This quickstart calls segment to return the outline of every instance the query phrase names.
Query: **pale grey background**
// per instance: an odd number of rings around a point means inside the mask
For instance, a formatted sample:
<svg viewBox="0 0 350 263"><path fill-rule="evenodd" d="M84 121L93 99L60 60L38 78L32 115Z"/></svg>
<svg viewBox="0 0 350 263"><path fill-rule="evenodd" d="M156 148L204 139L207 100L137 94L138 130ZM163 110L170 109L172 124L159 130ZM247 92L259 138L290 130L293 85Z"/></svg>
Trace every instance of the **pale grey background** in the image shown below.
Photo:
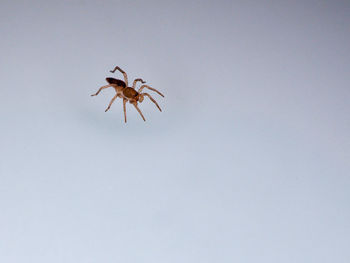
<svg viewBox="0 0 350 263"><path fill-rule="evenodd" d="M1 1L0 8L0 77L1 81L0 108L0 262L70 263L89 262L343 262L350 262L349 158L350 40L350 1L22 1ZM108 113L103 113L113 95L113 90L105 90L97 97L89 96L105 83L104 79L115 65L121 66L131 78L141 77L165 94L165 98L154 95L164 110L161 114L149 100L140 105L147 120L145 124L136 111L128 105L128 125L123 124L122 102L118 99Z"/></svg>

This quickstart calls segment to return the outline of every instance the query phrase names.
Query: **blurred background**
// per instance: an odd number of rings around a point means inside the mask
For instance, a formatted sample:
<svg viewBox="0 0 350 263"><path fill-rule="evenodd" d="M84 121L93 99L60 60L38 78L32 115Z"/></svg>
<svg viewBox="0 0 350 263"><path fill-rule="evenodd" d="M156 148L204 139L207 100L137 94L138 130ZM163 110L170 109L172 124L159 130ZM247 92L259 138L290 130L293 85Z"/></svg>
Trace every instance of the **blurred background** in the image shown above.
<svg viewBox="0 0 350 263"><path fill-rule="evenodd" d="M0 262L70 263L83 262L320 262L349 262L350 224L350 123L349 119L350 107L350 1L191 1L16 1L2 0L0 6L0 80ZM121 74L108 72L117 65L126 71L130 81L142 77L148 84L164 93L165 99L150 91L162 109L162 113L146 98L140 107L147 121L142 120L131 104L127 105L128 124L124 124L121 99L117 99L108 112L103 112L114 95L113 89L106 89L96 97L89 97L105 83L106 76L122 78Z"/></svg>

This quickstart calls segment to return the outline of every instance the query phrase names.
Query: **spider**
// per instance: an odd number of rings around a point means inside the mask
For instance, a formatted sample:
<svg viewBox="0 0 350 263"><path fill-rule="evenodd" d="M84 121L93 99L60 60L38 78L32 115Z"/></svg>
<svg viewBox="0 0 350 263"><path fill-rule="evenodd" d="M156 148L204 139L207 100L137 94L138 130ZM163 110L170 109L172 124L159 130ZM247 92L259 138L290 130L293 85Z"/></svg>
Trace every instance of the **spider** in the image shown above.
<svg viewBox="0 0 350 263"><path fill-rule="evenodd" d="M128 81L127 74L119 67L117 66L109 72L113 73L117 70L121 72L124 77L124 82L123 80L107 77L106 80L109 84L101 87L96 93L90 96L97 96L101 91L101 90L105 89L109 87L113 87L116 91L116 95L112 98L108 106L105 111L106 112L109 110L112 104L117 97L123 98L123 106L125 123L127 122L126 111L126 104L129 100L129 103L134 105L134 106L141 116L144 121L146 121L141 111L138 107L138 102L140 103L144 100L144 96L146 96L157 106L160 111L162 111L156 101L152 98L150 94L146 93L141 93L144 88L151 90L156 92L163 97L165 96L162 93L155 89L147 85L141 85L137 92L135 89L136 84L139 80L142 84L147 83L140 78L135 79L133 82L133 86L131 87L128 86Z"/></svg>

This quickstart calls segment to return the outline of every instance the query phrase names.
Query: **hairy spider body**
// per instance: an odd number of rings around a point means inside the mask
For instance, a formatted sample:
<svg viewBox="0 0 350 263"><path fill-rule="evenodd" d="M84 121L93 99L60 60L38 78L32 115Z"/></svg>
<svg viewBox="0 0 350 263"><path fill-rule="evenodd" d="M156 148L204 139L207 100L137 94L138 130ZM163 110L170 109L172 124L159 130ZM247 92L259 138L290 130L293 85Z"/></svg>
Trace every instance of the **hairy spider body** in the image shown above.
<svg viewBox="0 0 350 263"><path fill-rule="evenodd" d="M108 85L103 86L95 93L90 96L95 96L99 94L101 90L109 87L113 87L116 91L116 95L112 99L109 104L105 112L109 110L114 100L118 97L123 99L123 106L125 123L127 122L126 113L126 102L133 104L136 109L139 113L145 122L145 119L141 111L137 105L143 101L145 96L149 97L149 98L158 108L161 112L161 109L155 100L147 93L140 92L145 88L149 89L156 92L163 97L165 96L157 90L147 85L142 85L137 92L135 89L137 81L144 83L146 82L139 78L138 78L133 81L133 86L129 88L128 83L127 74L117 66L109 72L114 73L117 69L122 73L124 77L124 81L119 79L112 78L110 77L106 78Z"/></svg>
<svg viewBox="0 0 350 263"><path fill-rule="evenodd" d="M119 79L115 79L115 78L108 77L107 79L106 77L106 81L110 84L114 84L118 86L124 87L125 89L126 85L125 82Z"/></svg>
<svg viewBox="0 0 350 263"><path fill-rule="evenodd" d="M130 87L127 87L122 90L124 97L125 97L129 99L136 99L136 98L139 94L136 90Z"/></svg>

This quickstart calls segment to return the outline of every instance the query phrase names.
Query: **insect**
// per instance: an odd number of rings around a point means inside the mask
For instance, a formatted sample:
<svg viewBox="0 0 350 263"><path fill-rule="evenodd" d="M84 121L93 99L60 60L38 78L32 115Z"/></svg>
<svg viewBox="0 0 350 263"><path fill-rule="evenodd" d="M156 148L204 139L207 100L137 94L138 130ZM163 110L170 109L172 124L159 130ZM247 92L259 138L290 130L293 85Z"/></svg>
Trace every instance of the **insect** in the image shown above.
<svg viewBox="0 0 350 263"><path fill-rule="evenodd" d="M116 94L111 100L108 106L105 111L106 112L108 111L115 100L118 97L123 99L123 106L125 123L127 122L126 111L126 103L128 102L134 106L141 116L144 121L146 121L141 111L138 106L138 103L141 103L146 95L150 100L157 106L160 111L162 111L157 102L153 99L151 95L141 91L145 88L154 91L163 97L165 96L162 93L155 89L143 83L147 83L140 78L134 79L132 87L128 87L128 80L127 75L120 67L116 66L113 70L109 71L114 74L116 70L120 71L124 77L124 81L122 80L109 77L105 78L109 85L102 86L96 93L90 96L96 96L104 89L111 87L115 88ZM143 85L136 91L135 87L139 80Z"/></svg>

